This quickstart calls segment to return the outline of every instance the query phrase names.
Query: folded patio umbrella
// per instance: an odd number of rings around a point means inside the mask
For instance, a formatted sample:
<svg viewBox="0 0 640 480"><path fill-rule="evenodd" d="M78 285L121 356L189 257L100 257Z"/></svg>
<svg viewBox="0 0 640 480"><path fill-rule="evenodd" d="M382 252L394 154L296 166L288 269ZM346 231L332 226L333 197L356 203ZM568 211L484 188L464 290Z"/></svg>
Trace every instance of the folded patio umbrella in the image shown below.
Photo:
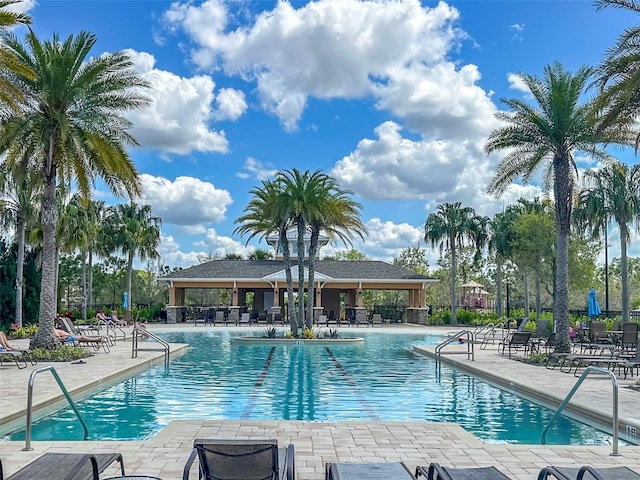
<svg viewBox="0 0 640 480"><path fill-rule="evenodd" d="M588 295L588 317L594 318L601 314L601 310L596 297L596 293L595 289L591 288Z"/></svg>

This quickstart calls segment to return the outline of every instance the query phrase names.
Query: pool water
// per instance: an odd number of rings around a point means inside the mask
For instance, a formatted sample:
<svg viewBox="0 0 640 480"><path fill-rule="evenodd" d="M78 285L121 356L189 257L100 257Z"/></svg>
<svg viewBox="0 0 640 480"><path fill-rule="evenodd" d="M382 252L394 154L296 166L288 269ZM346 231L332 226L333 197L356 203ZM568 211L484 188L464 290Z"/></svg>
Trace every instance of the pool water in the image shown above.
<svg viewBox="0 0 640 480"><path fill-rule="evenodd" d="M200 419L274 419L320 421L338 421L345 420L454 422L487 442L539 444L542 430L553 415L552 411L527 401L454 369L443 366L437 371L433 360L412 353L413 345L438 344L440 337L426 335L341 332L365 337L364 344L335 345L243 345L234 343L228 331L170 332L161 334L167 341L191 344L187 352L172 359L168 371L161 364L77 404L88 427L91 440L139 440L151 437L173 420ZM68 408L33 424L32 440L76 440L83 438L83 430L73 411ZM561 417L547 434L547 444L606 444L611 442L611 436L565 417ZM8 436L12 440L24 440L25 432L21 431Z"/></svg>

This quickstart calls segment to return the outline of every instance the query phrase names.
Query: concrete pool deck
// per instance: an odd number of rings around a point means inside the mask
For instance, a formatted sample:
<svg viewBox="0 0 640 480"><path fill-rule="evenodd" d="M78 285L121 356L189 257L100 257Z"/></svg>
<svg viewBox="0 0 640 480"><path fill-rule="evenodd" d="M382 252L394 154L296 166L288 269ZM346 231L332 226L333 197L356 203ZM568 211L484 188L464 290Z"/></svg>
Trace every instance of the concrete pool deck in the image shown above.
<svg viewBox="0 0 640 480"><path fill-rule="evenodd" d="M640 473L640 446L619 446L620 456L610 456L612 446L572 446L487 444L454 424L421 422L384 422L362 421L333 422L213 420L187 420L172 422L154 438L146 441L104 441L32 442L33 451L22 451L25 442L0 441L0 454L6 475L14 472L34 458L46 452L118 452L123 453L127 474L152 475L167 480L180 479L195 438L277 438L280 444L294 443L296 451L296 473L299 480L323 479L325 462L404 461L411 469L434 461L459 467L495 465L515 480L534 480L539 469L549 464L571 466L588 464L598 467L625 465ZM162 360L162 352L139 352L137 359L131 359L131 343L119 341L109 354L99 352L85 360L87 364L43 363L20 370L6 361L0 368L0 435L24 423L28 378L34 368L53 365L74 399L90 394ZM444 361L456 363L458 368L469 370L496 383L502 383L515 393L536 394L546 403L558 403L569 392L577 380L573 375L517 362L498 355L496 345L485 350L476 348L475 362L467 361L464 355L445 356ZM606 426L612 415L612 383L603 376L589 377L572 401L576 414L592 417ZM638 428L640 424L640 393L624 387L635 383L636 379L620 380L619 401L620 423ZM43 372L34 383L34 407L50 412L61 393L51 375ZM383 328L386 332L396 331L410 333L445 333L451 328L401 327ZM190 330L219 330L225 327L198 327L179 325L150 325L151 331L186 327ZM118 473L115 467L102 474L104 478ZM173 352L178 354L185 345L173 345ZM247 327L231 328L232 331L247 332ZM24 341L11 341L16 347L25 346ZM190 478L197 479L197 468L193 467ZM433 354L433 347L425 347L425 355Z"/></svg>

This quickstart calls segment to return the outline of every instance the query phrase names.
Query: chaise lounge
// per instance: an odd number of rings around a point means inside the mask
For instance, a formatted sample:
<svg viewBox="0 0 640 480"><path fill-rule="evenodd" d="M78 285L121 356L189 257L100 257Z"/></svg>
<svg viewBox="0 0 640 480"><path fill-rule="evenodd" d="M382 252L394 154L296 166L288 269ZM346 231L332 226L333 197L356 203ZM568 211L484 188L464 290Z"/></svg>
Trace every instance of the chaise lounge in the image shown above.
<svg viewBox="0 0 640 480"><path fill-rule="evenodd" d="M99 474L106 470L115 461L120 462L120 469L122 476L126 475L122 455L117 453L99 454L59 453L45 453L5 479L8 480L31 480L35 479L58 480L99 480ZM0 480L5 480L2 464L0 461Z"/></svg>
<svg viewBox="0 0 640 480"><path fill-rule="evenodd" d="M548 466L540 470L537 480L545 480L551 478L559 480L640 480L640 474L637 473L624 466L618 467L601 468L597 469L589 466L584 466L579 468L569 467L564 467Z"/></svg>
<svg viewBox="0 0 640 480"><path fill-rule="evenodd" d="M458 468L448 467L444 467L437 463L432 463L427 467L417 467L415 477L425 476L427 480L511 480L505 475L496 468L492 466L486 467Z"/></svg>

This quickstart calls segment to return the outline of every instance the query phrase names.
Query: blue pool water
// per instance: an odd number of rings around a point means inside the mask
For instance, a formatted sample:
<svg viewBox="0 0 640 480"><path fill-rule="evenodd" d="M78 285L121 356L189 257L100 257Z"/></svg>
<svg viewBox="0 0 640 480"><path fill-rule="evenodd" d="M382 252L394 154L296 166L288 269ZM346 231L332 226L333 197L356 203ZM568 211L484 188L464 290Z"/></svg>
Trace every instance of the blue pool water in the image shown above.
<svg viewBox="0 0 640 480"><path fill-rule="evenodd" d="M162 335L167 341L191 344L187 352L172 359L167 372L161 364L77 404L88 426L91 440L114 439L137 440L152 437L172 420L199 419L274 419L325 421L358 420L455 422L487 442L539 444L541 431L553 415L552 411L529 402L445 365L437 373L432 360L412 353L413 345L437 344L439 338L425 335L356 333L366 338L364 344L338 345L241 345L233 342L230 333L225 331L171 332ZM71 409L65 409L34 424L32 435L33 440L77 440L83 437L83 430ZM561 417L547 435L547 444L604 444L610 442L610 436L580 423ZM10 435L11 440L24 440L23 431Z"/></svg>

